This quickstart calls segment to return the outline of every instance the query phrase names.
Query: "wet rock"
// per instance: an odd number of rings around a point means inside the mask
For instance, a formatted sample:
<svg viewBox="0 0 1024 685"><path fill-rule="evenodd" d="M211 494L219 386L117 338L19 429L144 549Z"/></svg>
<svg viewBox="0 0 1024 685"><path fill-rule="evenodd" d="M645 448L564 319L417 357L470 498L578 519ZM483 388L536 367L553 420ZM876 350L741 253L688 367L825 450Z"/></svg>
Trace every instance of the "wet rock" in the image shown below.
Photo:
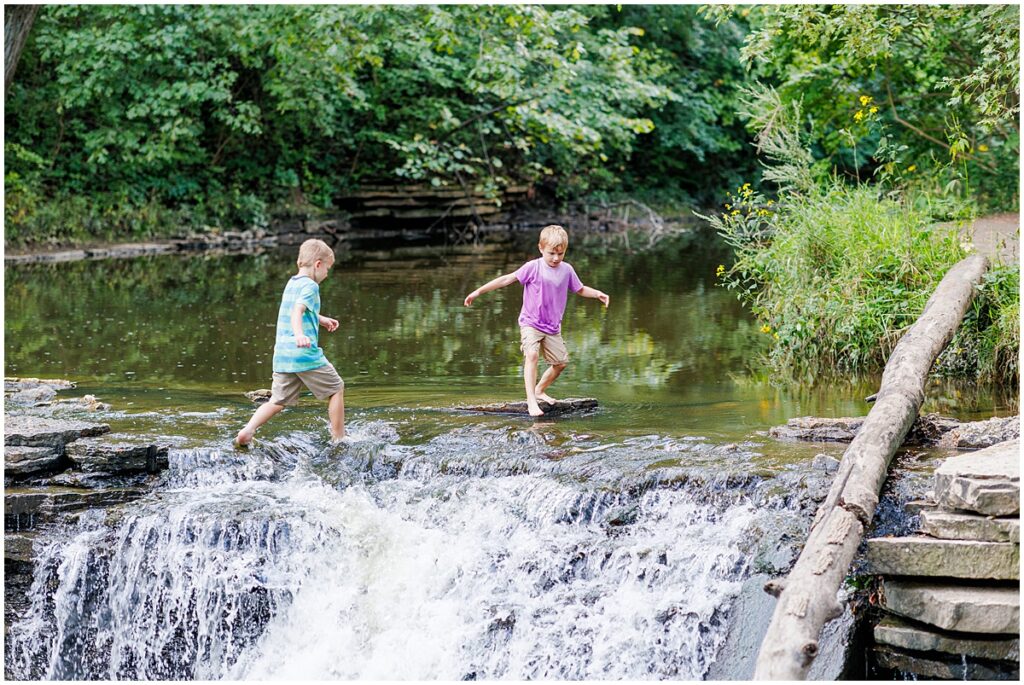
<svg viewBox="0 0 1024 685"><path fill-rule="evenodd" d="M31 564L34 556L34 543L37 533L33 532L5 532L4 543L4 554L5 562L12 562L26 564Z"/></svg>
<svg viewBox="0 0 1024 685"><path fill-rule="evenodd" d="M941 540L925 537L901 537L897 538L876 538L867 541L867 560L871 573L902 576L948 577L954 578L1015 580L1019 579L1019 545L1011 543L983 542L970 540Z"/></svg>
<svg viewBox="0 0 1024 685"><path fill-rule="evenodd" d="M925 652L932 651L985 659L1019 661L1019 636L986 638L982 637L965 637L907 623L893 616L886 616L874 629L875 642L899 648Z"/></svg>
<svg viewBox="0 0 1024 685"><path fill-rule="evenodd" d="M954 419L933 414L916 417L903 442L903 446L936 446L963 449L972 449L988 446L1019 436L1019 416L968 423L961 423ZM843 417L837 418L799 417L788 420L785 425L771 428L767 433L773 438L790 441L835 442L851 442L863 424L865 417Z"/></svg>
<svg viewBox="0 0 1024 685"><path fill-rule="evenodd" d="M632 524L635 522L639 514L639 508L635 506L614 509L608 512L605 518L607 525L614 527L624 526Z"/></svg>
<svg viewBox="0 0 1024 685"><path fill-rule="evenodd" d="M838 471L841 461L827 454L818 454L813 459L811 465L813 469L821 471L827 474L833 474Z"/></svg>
<svg viewBox="0 0 1024 685"><path fill-rule="evenodd" d="M29 378L5 377L4 381L5 393L11 393L34 388L44 387L56 391L69 389L73 389L77 386L74 382L62 379L47 379Z"/></svg>
<svg viewBox="0 0 1024 685"><path fill-rule="evenodd" d="M21 415L5 415L4 438L5 446L46 446L59 448L79 438L100 435L110 431L109 425L44 417Z"/></svg>
<svg viewBox="0 0 1024 685"><path fill-rule="evenodd" d="M908 674L916 680L918 676L931 679L954 680L1019 680L1019 667L1012 664L969 662L961 658L942 659L925 657L919 654L910 654L888 647L876 647L871 650L871 654L878 666Z"/></svg>
<svg viewBox="0 0 1024 685"><path fill-rule="evenodd" d="M267 389L257 389L259 390L250 391L245 393L246 397L255 403L260 404L268 402L272 394L271 390Z"/></svg>
<svg viewBox="0 0 1024 685"><path fill-rule="evenodd" d="M165 445L151 444L123 441L111 441L107 439L85 438L69 444L66 449L67 455L77 468L85 472L101 472L115 474L145 471L151 473L167 468L169 447Z"/></svg>
<svg viewBox="0 0 1024 685"><path fill-rule="evenodd" d="M945 507L970 511L993 516L1017 515L1020 511L1019 460L1020 443L1017 439L962 456L948 459L936 470L934 490L936 502Z"/></svg>
<svg viewBox="0 0 1024 685"><path fill-rule="evenodd" d="M30 406L37 406L49 404L56 394L56 390L48 386L41 386L23 389L9 394L5 397L7 403Z"/></svg>
<svg viewBox="0 0 1024 685"><path fill-rule="evenodd" d="M969 513L948 511L933 508L920 511L920 523L922 532L936 538L945 539L1019 543L1019 518L993 518Z"/></svg>
<svg viewBox="0 0 1024 685"><path fill-rule="evenodd" d="M596 398L564 398L553 404L542 402L538 403L541 409L548 417L593 410L599 406ZM455 410L474 412L525 415L529 415L526 401L480 405L456 406Z"/></svg>
<svg viewBox="0 0 1024 685"><path fill-rule="evenodd" d="M65 514L88 509L109 507L138 499L146 493L147 489L134 487L87 490L53 486L43 487L11 488L5 490L4 499L5 530L31 530L44 523L50 522Z"/></svg>
<svg viewBox="0 0 1024 685"><path fill-rule="evenodd" d="M995 445L1002 442L1019 438L1020 430L1020 419L1018 415L1013 417L995 418L984 421L961 424L946 434L938 442L938 446L960 449L981 449Z"/></svg>
<svg viewBox="0 0 1024 685"><path fill-rule="evenodd" d="M7 446L4 450L4 474L6 478L18 479L48 473L54 473L66 467L67 463L63 456L63 450L57 447L43 446L38 447L26 446Z"/></svg>
<svg viewBox="0 0 1024 685"><path fill-rule="evenodd" d="M111 406L107 403L101 402L94 395L88 394L78 398L71 398L55 400L51 405L56 409L78 409L92 412L97 411L110 410Z"/></svg>
<svg viewBox="0 0 1024 685"><path fill-rule="evenodd" d="M960 584L932 585L917 582L885 579L881 597L884 608L894 613L947 630L972 633L1017 635L1019 630L1020 600L1019 587L968 586Z"/></svg>

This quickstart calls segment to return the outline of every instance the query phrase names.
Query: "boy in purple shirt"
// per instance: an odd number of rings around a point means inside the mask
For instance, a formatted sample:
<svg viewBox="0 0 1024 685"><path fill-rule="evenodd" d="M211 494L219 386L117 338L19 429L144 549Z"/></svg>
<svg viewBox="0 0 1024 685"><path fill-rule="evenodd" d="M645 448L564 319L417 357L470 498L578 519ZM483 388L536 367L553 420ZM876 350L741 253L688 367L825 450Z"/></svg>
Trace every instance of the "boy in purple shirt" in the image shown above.
<svg viewBox="0 0 1024 685"><path fill-rule="evenodd" d="M524 355L524 380L530 416L540 416L544 413L538 405L538 400L550 403L558 401L546 394L546 390L564 370L568 362L568 354L559 330L569 290L587 298L599 299L607 308L609 301L608 295L598 290L583 285L571 265L562 261L569 242L567 234L562 226L550 225L542 229L539 242L540 258L526 263L515 272L498 277L473 291L465 299L464 306L471 306L473 301L483 293L510 285L518 280L524 286L523 303L519 319L522 351ZM550 366L537 383L538 361L541 351Z"/></svg>

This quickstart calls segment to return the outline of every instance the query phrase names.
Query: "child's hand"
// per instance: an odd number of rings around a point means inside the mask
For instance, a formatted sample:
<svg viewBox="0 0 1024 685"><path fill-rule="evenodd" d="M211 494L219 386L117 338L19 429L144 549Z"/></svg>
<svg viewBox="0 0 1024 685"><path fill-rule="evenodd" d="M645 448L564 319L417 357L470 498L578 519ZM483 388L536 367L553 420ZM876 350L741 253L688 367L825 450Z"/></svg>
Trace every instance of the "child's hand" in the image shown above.
<svg viewBox="0 0 1024 685"><path fill-rule="evenodd" d="M597 299L604 304L605 307L608 307L610 299L608 295L603 292L598 291L597 295Z"/></svg>
<svg viewBox="0 0 1024 685"><path fill-rule="evenodd" d="M321 317L320 320L321 325L325 327L328 332L333 332L339 327L339 323L337 320L327 317Z"/></svg>
<svg viewBox="0 0 1024 685"><path fill-rule="evenodd" d="M295 338L297 347L304 348L311 347L311 340L308 336L304 335L300 335Z"/></svg>
<svg viewBox="0 0 1024 685"><path fill-rule="evenodd" d="M467 296L464 301L464 305L468 307L472 305L473 302L477 295L475 291Z"/></svg>

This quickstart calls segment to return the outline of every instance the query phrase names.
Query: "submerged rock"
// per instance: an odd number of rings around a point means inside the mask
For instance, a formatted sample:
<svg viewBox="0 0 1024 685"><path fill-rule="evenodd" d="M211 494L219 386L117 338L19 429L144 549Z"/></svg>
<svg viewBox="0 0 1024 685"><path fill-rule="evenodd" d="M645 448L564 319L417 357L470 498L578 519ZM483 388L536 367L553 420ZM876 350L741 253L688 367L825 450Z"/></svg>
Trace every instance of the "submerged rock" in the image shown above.
<svg viewBox="0 0 1024 685"><path fill-rule="evenodd" d="M957 449L976 449L996 444L1019 436L1019 417L996 418L978 422L962 423L954 419L933 414L916 417L903 442L903 446L934 446ZM832 442L851 442L864 423L865 417L822 418L818 417L798 417L789 420L784 426L777 426L769 429L768 434L775 439L790 441Z"/></svg>
<svg viewBox="0 0 1024 685"><path fill-rule="evenodd" d="M546 417L593 410L598 407L598 400L594 398L566 398L557 401L553 404L541 401L537 403ZM528 407L525 401L492 404L460 406L454 408L460 411L524 415L529 415Z"/></svg>

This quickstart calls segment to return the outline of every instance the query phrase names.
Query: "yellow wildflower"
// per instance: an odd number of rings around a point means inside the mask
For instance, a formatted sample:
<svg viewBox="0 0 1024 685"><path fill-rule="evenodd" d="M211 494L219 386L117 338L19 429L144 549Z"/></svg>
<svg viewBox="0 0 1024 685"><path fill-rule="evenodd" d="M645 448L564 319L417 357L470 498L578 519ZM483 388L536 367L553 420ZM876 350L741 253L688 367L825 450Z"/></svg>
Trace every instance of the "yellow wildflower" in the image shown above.
<svg viewBox="0 0 1024 685"><path fill-rule="evenodd" d="M775 340L779 340L779 335L777 332L773 334L773 337Z"/></svg>
<svg viewBox="0 0 1024 685"><path fill-rule="evenodd" d="M716 270L716 276L720 278L724 275L725 271L725 269L724 265L719 264Z"/></svg>
<svg viewBox="0 0 1024 685"><path fill-rule="evenodd" d="M861 105L863 106L867 106L872 100L873 99L869 96L865 95L861 95L859 99Z"/></svg>
<svg viewBox="0 0 1024 685"><path fill-rule="evenodd" d="M766 334L771 332L771 328L768 324L764 324L761 328L761 332Z"/></svg>
<svg viewBox="0 0 1024 685"><path fill-rule="evenodd" d="M734 210L736 209L732 210L730 214L733 216L735 216L739 214L740 213L739 210Z"/></svg>
<svg viewBox="0 0 1024 685"><path fill-rule="evenodd" d="M906 168L907 172L912 172L916 171L916 165L910 165L907 169Z"/></svg>
<svg viewBox="0 0 1024 685"><path fill-rule="evenodd" d="M859 122L863 119L864 115L864 114L863 110L859 110L855 113L854 117L855 121Z"/></svg>
<svg viewBox="0 0 1024 685"><path fill-rule="evenodd" d="M871 114L873 114L877 113L878 109L876 106L872 106L869 110L870 115Z"/></svg>
<svg viewBox="0 0 1024 685"><path fill-rule="evenodd" d="M732 209L731 208L731 204L727 203L724 206L726 210Z"/></svg>
<svg viewBox="0 0 1024 685"><path fill-rule="evenodd" d="M775 202L771 199L768 199L766 204L767 204L768 207L771 207L774 203Z"/></svg>
<svg viewBox="0 0 1024 685"><path fill-rule="evenodd" d="M977 148L979 152L986 152L990 149L989 148L988 146L984 144L980 144Z"/></svg>

